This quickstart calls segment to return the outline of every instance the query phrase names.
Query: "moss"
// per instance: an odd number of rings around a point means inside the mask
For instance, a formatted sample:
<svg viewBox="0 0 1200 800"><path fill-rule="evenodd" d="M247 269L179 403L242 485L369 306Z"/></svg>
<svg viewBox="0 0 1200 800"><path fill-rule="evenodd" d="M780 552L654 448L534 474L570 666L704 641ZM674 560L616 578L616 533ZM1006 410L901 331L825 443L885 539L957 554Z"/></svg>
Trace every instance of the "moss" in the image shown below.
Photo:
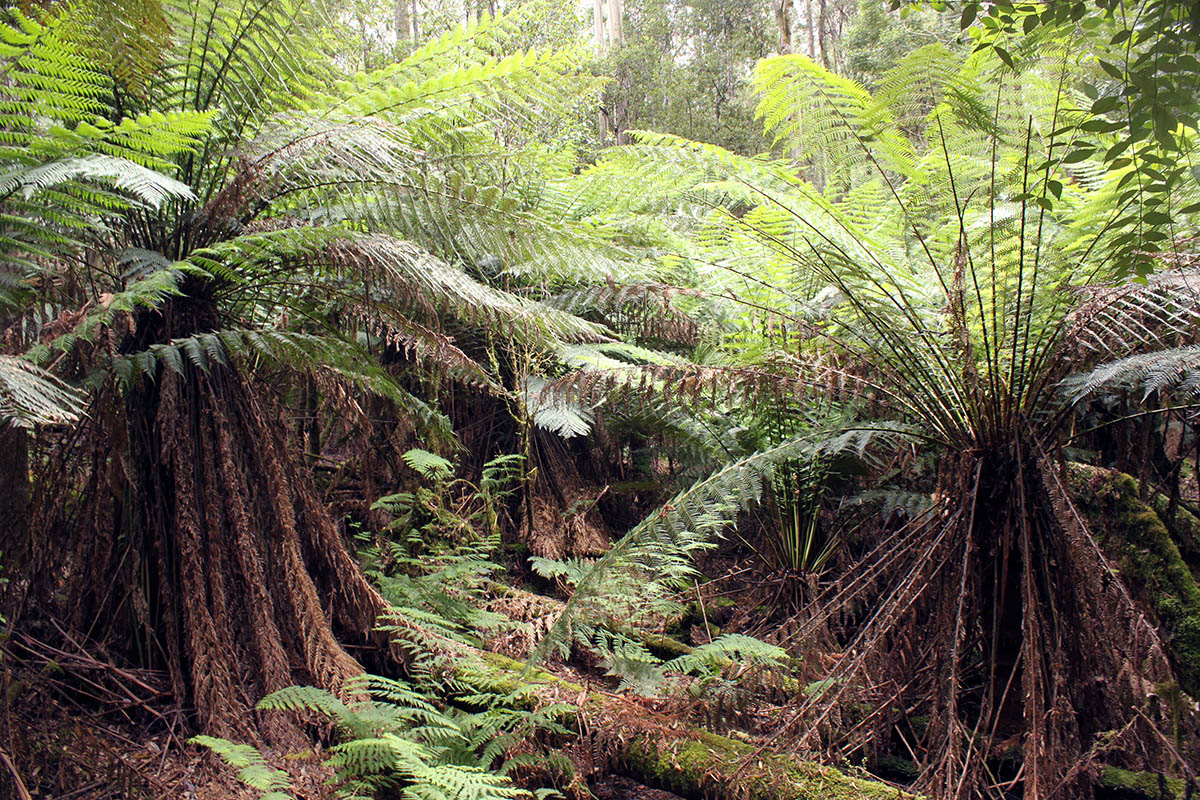
<svg viewBox="0 0 1200 800"><path fill-rule="evenodd" d="M1078 507L1086 516L1105 553L1116 563L1126 584L1152 607L1167 634L1167 645L1172 654L1181 684L1190 695L1200 694L1200 587L1163 522L1152 508L1138 498L1138 483L1128 475L1083 465L1071 465L1071 483Z"/></svg>
<svg viewBox="0 0 1200 800"><path fill-rule="evenodd" d="M1169 518L1170 502L1169 497L1157 492L1149 500L1149 504L1166 524L1180 552L1181 557L1191 570L1194 578L1200 583L1200 519L1190 511L1181 507L1176 508L1174 516Z"/></svg>
<svg viewBox="0 0 1200 800"><path fill-rule="evenodd" d="M913 796L880 782L848 775L836 769L767 752L758 753L756 747L705 731L694 736L674 738L643 734L630 741L625 754L625 766L637 777L647 783L690 797L713 796L734 796L748 800L893 800Z"/></svg>
<svg viewBox="0 0 1200 800"><path fill-rule="evenodd" d="M1180 800L1186 796L1186 786L1183 780L1172 778L1160 778L1158 773L1132 771L1106 765L1102 773L1096 797L1106 797L1123 800ZM1161 792L1164 787L1167 793Z"/></svg>
<svg viewBox="0 0 1200 800"><path fill-rule="evenodd" d="M665 659L672 659L692 652L694 648L674 638L661 634L644 633L636 636L655 656Z"/></svg>

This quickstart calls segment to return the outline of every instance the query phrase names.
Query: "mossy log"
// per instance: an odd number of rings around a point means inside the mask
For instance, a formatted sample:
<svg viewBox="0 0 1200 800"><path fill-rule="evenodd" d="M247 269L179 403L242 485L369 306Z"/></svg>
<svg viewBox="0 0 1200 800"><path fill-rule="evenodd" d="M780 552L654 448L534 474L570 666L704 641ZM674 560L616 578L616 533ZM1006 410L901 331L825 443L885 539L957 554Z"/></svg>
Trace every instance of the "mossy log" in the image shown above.
<svg viewBox="0 0 1200 800"><path fill-rule="evenodd" d="M1132 771L1110 766L1103 768L1097 787L1096 797L1114 800L1183 800L1187 795L1187 786L1184 780L1162 776L1157 773Z"/></svg>
<svg viewBox="0 0 1200 800"><path fill-rule="evenodd" d="M1150 496L1148 502L1166 525L1180 552L1181 557L1191 570L1194 578L1200 583L1200 519L1189 509L1179 505L1172 512L1170 499L1164 494L1156 493Z"/></svg>
<svg viewBox="0 0 1200 800"><path fill-rule="evenodd" d="M1156 615L1166 635L1165 643L1172 657L1182 688L1193 696L1200 694L1200 588L1163 521L1151 506L1140 500L1137 481L1127 474L1074 463L1070 471L1071 487L1076 503L1107 556L1115 562L1121 577L1135 594L1145 602Z"/></svg>
<svg viewBox="0 0 1200 800"><path fill-rule="evenodd" d="M647 785L695 798L722 797L743 800L898 800L915 797L881 781L850 775L834 768L780 754L759 743L739 741L681 722L678 718L662 714L633 698L583 686L542 670L526 670L525 665L496 653L480 654L496 688L507 689L531 703L570 703L579 710L567 724L599 728L613 746L621 771Z"/></svg>

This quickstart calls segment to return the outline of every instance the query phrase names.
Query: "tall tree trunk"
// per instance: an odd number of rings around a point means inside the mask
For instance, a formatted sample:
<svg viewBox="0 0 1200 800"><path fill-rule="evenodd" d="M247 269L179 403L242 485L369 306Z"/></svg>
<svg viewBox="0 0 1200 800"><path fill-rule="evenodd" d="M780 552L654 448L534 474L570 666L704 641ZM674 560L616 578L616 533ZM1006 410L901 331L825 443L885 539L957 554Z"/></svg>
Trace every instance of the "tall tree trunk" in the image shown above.
<svg viewBox="0 0 1200 800"><path fill-rule="evenodd" d="M790 54L792 50L791 27L791 6L792 0L773 0L772 6L779 33L779 53L784 54Z"/></svg>
<svg viewBox="0 0 1200 800"><path fill-rule="evenodd" d="M827 12L827 0L818 0L818 12L816 28L817 32L817 42L820 54L821 64L827 69L831 69L830 60L827 46L828 34L827 27L828 23Z"/></svg>
<svg viewBox="0 0 1200 800"><path fill-rule="evenodd" d="M609 40L610 47L617 47L623 42L623 17L622 0L608 0L608 18Z"/></svg>
<svg viewBox="0 0 1200 800"><path fill-rule="evenodd" d="M395 0L394 27L398 43L408 40L411 36L410 0Z"/></svg>
<svg viewBox="0 0 1200 800"><path fill-rule="evenodd" d="M605 41L605 27L604 0L593 0L593 41L596 48L597 52L603 55L606 50Z"/></svg>
<svg viewBox="0 0 1200 800"><path fill-rule="evenodd" d="M809 58L815 60L817 56L813 6L813 0L805 0L805 22L807 30L807 54Z"/></svg>

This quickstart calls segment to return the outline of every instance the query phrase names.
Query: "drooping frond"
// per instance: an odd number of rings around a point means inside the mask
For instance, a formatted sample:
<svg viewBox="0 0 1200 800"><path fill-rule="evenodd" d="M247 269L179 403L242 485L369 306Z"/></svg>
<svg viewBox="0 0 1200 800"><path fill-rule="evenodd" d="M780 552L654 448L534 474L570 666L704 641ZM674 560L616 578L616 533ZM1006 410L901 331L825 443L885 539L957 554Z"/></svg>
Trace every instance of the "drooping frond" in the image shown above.
<svg viewBox="0 0 1200 800"><path fill-rule="evenodd" d="M1072 402L1078 402L1097 392L1140 391L1143 402L1153 395L1165 392L1179 393L1191 400L1200 394L1200 344L1139 354L1104 363L1085 373L1071 376L1063 382L1061 389Z"/></svg>
<svg viewBox="0 0 1200 800"><path fill-rule="evenodd" d="M44 370L25 360L0 354L0 422L25 427L40 424L59 424L73 422L84 415L82 399L78 392Z"/></svg>
<svg viewBox="0 0 1200 800"><path fill-rule="evenodd" d="M696 295L695 291L659 284L635 284L621 285L609 282L601 285L578 288L549 299L546 304L576 315L599 314L607 327L620 334L641 341L656 341L674 345L695 345L698 340L698 323L671 303L672 297L679 294Z"/></svg>
<svg viewBox="0 0 1200 800"><path fill-rule="evenodd" d="M1119 284L1090 287L1081 290L1084 299L1070 316L1070 341L1090 359L1120 357L1137 351L1156 350L1193 343L1200 328L1200 273L1190 270L1173 270L1153 273L1143 282L1125 281Z"/></svg>
<svg viewBox="0 0 1200 800"><path fill-rule="evenodd" d="M96 154L79 157L62 158L28 167L13 167L0 176L0 199L19 193L27 201L39 193L62 184L77 181L88 181L109 184L154 208L171 199L191 200L195 197L187 185L126 159Z"/></svg>
<svg viewBox="0 0 1200 800"><path fill-rule="evenodd" d="M521 341L549 343L561 341L602 341L607 338L600 326L479 282L415 245L384 234L360 234L345 229L301 227L247 234L192 254L191 262L240 290L254 289L253 275L272 279L284 265L347 278L368 292L350 289L356 305L369 307L385 319L395 314L398 324L412 314L432 320L443 314L476 325L498 329Z"/></svg>
<svg viewBox="0 0 1200 800"><path fill-rule="evenodd" d="M223 330L173 339L169 342L154 344L135 354L115 358L112 369L118 384L128 390L143 378L155 379L161 366L183 375L188 367L207 373L215 366L241 362L251 367L271 367L300 372L325 372L363 391L391 400L427 433L442 441L453 440L449 419L406 390L367 353L357 346L332 335L323 336L283 330L257 330L244 328Z"/></svg>
<svg viewBox="0 0 1200 800"><path fill-rule="evenodd" d="M747 367L660 362L633 366L611 360L605 364L590 364L548 384L542 391L546 398L557 396L584 405L598 404L684 408L781 401L792 395L819 386L823 391L835 386L838 391L854 395L869 395L875 392L876 386L830 364L818 362L780 364L781 369L769 369L769 365Z"/></svg>
<svg viewBox="0 0 1200 800"><path fill-rule="evenodd" d="M523 398L527 412L535 425L567 439L588 434L591 430L595 415L589 408L569 401L560 396L545 392L548 383L546 379L530 375L526 380L526 386Z"/></svg>

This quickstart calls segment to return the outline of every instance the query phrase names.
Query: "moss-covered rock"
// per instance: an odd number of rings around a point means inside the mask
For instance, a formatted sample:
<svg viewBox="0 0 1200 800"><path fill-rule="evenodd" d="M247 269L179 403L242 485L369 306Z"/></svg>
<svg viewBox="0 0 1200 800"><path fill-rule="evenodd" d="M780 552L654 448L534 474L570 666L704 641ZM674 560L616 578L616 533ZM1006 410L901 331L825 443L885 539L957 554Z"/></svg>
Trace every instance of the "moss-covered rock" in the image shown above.
<svg viewBox="0 0 1200 800"><path fill-rule="evenodd" d="M1071 467L1071 487L1077 504L1108 557L1115 562L1124 581L1155 612L1166 634L1166 641L1184 690L1193 695L1200 694L1200 588L1167 528L1154 509L1139 499L1137 482L1127 474L1076 464Z"/></svg>

